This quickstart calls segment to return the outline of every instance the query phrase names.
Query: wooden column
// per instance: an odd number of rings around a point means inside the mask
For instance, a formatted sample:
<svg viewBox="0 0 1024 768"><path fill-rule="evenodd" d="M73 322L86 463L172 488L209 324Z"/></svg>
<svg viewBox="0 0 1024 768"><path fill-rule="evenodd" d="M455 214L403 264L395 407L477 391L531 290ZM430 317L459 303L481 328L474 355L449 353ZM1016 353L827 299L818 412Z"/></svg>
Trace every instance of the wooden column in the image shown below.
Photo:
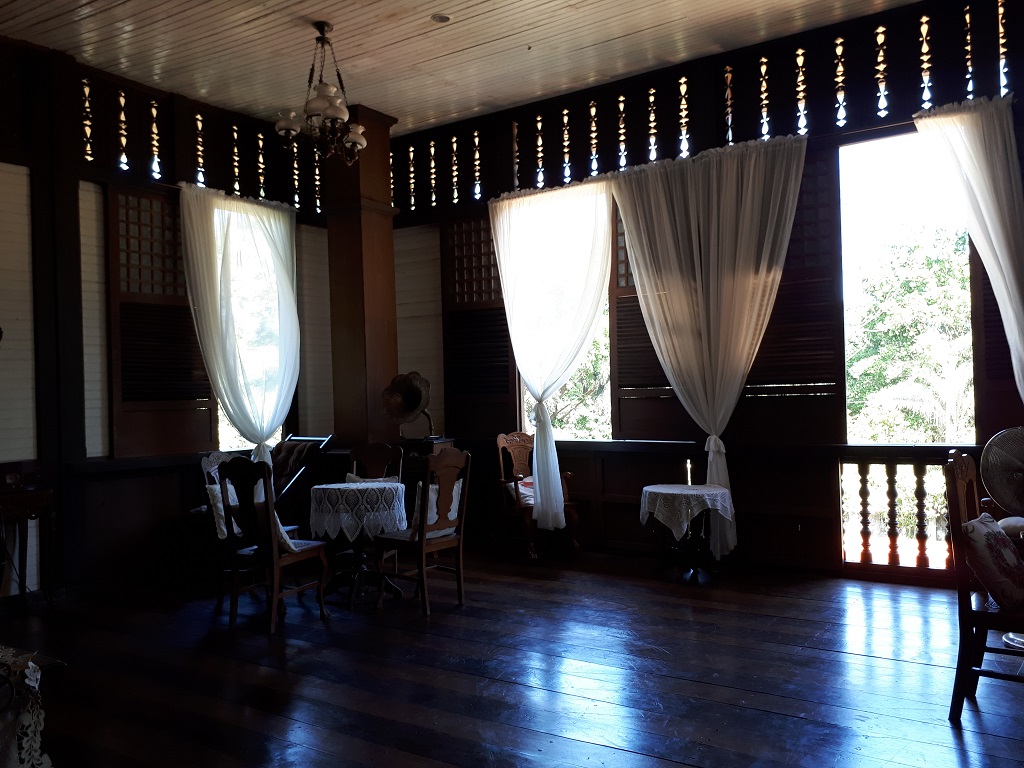
<svg viewBox="0 0 1024 768"><path fill-rule="evenodd" d="M368 144L355 164L347 167L341 158L329 158L323 165L322 205L327 218L330 285L335 444L349 446L368 441L396 441L399 437L399 429L382 414L381 393L398 372L394 249L390 185L389 132L396 119L357 104L351 108L352 120L364 126Z"/></svg>

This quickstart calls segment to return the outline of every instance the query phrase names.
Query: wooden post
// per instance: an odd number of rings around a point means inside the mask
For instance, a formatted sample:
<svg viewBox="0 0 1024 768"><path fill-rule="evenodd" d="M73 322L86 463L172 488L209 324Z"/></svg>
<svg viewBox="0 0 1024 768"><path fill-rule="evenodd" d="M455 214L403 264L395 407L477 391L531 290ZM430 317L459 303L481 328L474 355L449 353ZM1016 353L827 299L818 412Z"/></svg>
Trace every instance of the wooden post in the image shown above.
<svg viewBox="0 0 1024 768"><path fill-rule="evenodd" d="M357 104L351 108L352 120L365 126L366 146L356 163L348 167L341 158L333 157L323 162L323 186L322 205L327 218L329 265L335 443L349 446L369 441L397 441L399 429L382 414L381 393L398 371L394 249L390 178L390 129L396 119Z"/></svg>

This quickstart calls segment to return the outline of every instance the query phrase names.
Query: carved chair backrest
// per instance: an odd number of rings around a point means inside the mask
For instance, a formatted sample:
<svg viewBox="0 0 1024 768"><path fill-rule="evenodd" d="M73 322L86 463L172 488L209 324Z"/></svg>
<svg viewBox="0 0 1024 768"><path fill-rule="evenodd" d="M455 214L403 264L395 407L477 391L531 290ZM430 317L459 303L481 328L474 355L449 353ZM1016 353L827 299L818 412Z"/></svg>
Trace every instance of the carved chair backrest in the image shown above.
<svg viewBox="0 0 1024 768"><path fill-rule="evenodd" d="M981 588L966 560L967 544L967 535L962 528L963 524L978 517L980 508L976 465L972 456L954 449L949 452L949 459L944 468L948 509L949 532L952 544L953 563L957 586L959 604L962 612L965 608L971 609L971 591Z"/></svg>
<svg viewBox="0 0 1024 768"><path fill-rule="evenodd" d="M215 484L219 484L219 476L218 469L221 464L235 457L238 454L231 454L220 451L213 451L201 459L201 466L205 484L210 485Z"/></svg>
<svg viewBox="0 0 1024 768"><path fill-rule="evenodd" d="M445 447L437 454L427 456L426 476L421 487L431 490L419 494L419 506L416 517L418 528L417 539L425 542L433 531L451 531L457 535L462 533L466 513L469 487L469 476L471 456L468 452L451 447ZM429 521L432 503L435 508L435 520ZM457 502L455 499L456 484L461 481ZM455 519L451 518L453 503L455 502ZM436 486L436 500L432 500L434 492Z"/></svg>
<svg viewBox="0 0 1024 768"><path fill-rule="evenodd" d="M532 467L531 460L534 443L534 436L523 432L511 432L507 434L498 434L497 439L497 444L499 467L502 482L512 482L516 476L532 476ZM511 458L511 467L509 467L508 458Z"/></svg>
<svg viewBox="0 0 1024 768"><path fill-rule="evenodd" d="M240 530L245 541L257 543L262 560L269 564L279 557L279 536L274 524L275 514L272 489L271 468L265 461L253 461L244 457L236 457L220 465L219 470L222 498L228 498L228 484L233 484L238 504L224 504L226 529L231 537L235 525ZM262 486L264 500L257 501L256 488Z"/></svg>

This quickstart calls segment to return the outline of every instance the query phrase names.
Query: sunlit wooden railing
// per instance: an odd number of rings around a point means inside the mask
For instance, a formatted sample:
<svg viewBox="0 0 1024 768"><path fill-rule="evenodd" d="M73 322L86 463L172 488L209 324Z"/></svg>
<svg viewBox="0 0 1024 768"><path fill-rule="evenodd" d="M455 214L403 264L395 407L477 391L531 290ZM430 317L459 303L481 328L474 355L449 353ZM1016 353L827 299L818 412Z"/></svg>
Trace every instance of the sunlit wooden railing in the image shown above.
<svg viewBox="0 0 1024 768"><path fill-rule="evenodd" d="M950 446L847 446L841 449L840 462L841 475L844 559L848 563L917 567L923 569L950 569L951 564L944 477L941 466L946 463Z"/></svg>

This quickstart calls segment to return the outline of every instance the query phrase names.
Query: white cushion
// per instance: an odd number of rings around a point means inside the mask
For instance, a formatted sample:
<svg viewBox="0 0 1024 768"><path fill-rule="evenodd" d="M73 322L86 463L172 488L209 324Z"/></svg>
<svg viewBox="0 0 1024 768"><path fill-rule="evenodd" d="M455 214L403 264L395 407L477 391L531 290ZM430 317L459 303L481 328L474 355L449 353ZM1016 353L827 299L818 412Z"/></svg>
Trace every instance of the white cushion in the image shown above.
<svg viewBox="0 0 1024 768"><path fill-rule="evenodd" d="M206 487L211 506L213 511L218 538L223 539L227 537L225 514L220 485L209 484ZM233 487L229 485L229 503L233 505L237 505L238 501ZM241 535L241 531L233 520L234 531L235 535Z"/></svg>
<svg viewBox="0 0 1024 768"><path fill-rule="evenodd" d="M348 483L379 483L383 482L390 483L398 483L400 479L396 476L391 476L380 478L361 478L360 476L347 472L345 482Z"/></svg>
<svg viewBox="0 0 1024 768"><path fill-rule="evenodd" d="M981 583L1000 607L1005 610L1024 610L1024 561L1017 549L1003 530L990 514L984 513L977 518L962 525L967 541L967 561Z"/></svg>
<svg viewBox="0 0 1024 768"><path fill-rule="evenodd" d="M1018 538L1024 536L1024 517L1015 516L1000 519L999 524L1003 531L1012 538Z"/></svg>
<svg viewBox="0 0 1024 768"><path fill-rule="evenodd" d="M226 521L220 485L206 485L207 490L214 516L218 538L227 539ZM275 510L275 522L281 545L287 552L296 552L295 547L288 534L284 529ZM236 506L238 502L234 487L229 484L229 504ZM234 535L241 536L242 532L233 520Z"/></svg>
<svg viewBox="0 0 1024 768"><path fill-rule="evenodd" d="M534 506L534 480L533 476L529 476L518 482L520 499L523 505L530 506ZM506 487L510 495L515 499L515 483L507 483Z"/></svg>
<svg viewBox="0 0 1024 768"><path fill-rule="evenodd" d="M438 484L431 484L428 491L427 510L427 524L432 524L438 519L437 502L439 488ZM462 479L458 479L454 484L452 502L448 515L448 520L457 520L461 493ZM420 495L422 487L422 480L417 485L415 508L416 510L411 527L413 537L418 529L418 511L420 507ZM429 533L428 537L444 535L455 532L455 527Z"/></svg>

